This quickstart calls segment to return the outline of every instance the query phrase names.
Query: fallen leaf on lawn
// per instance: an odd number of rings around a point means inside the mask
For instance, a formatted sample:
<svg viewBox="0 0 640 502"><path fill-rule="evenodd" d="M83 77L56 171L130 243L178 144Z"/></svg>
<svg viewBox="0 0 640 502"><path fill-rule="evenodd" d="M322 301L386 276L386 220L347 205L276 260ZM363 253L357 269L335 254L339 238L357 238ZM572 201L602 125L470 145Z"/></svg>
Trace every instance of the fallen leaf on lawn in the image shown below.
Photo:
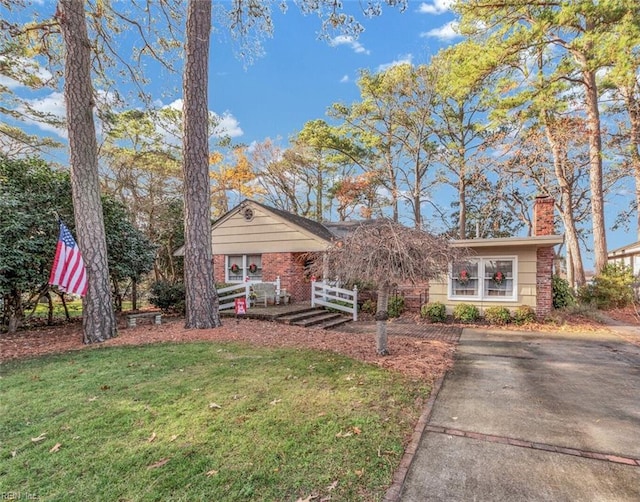
<svg viewBox="0 0 640 502"><path fill-rule="evenodd" d="M109 390L111 387L107 385L104 385L99 388L103 391Z"/></svg>
<svg viewBox="0 0 640 502"><path fill-rule="evenodd" d="M354 433L357 435L361 434L361 429L358 427L355 426L352 428Z"/></svg>
<svg viewBox="0 0 640 502"><path fill-rule="evenodd" d="M345 432L341 431L337 433L335 437L336 437L340 438L349 437L353 435L353 432L347 431L349 432Z"/></svg>
<svg viewBox="0 0 640 502"><path fill-rule="evenodd" d="M88 399L89 402L93 402L93 401L97 400L97 396L94 396Z"/></svg>
<svg viewBox="0 0 640 502"><path fill-rule="evenodd" d="M218 474L218 470L211 470L206 473L207 477L211 477L216 475Z"/></svg>
<svg viewBox="0 0 640 502"><path fill-rule="evenodd" d="M170 442L171 442L175 441L178 437L178 435L172 435L169 441Z"/></svg>
<svg viewBox="0 0 640 502"><path fill-rule="evenodd" d="M148 466L147 468L150 469L158 468L163 466L171 459L168 457L166 458L164 458L155 463Z"/></svg>
<svg viewBox="0 0 640 502"><path fill-rule="evenodd" d="M361 477L364 473L364 469L359 469L361 470L355 470L354 473L359 477Z"/></svg>
<svg viewBox="0 0 640 502"><path fill-rule="evenodd" d="M31 438L31 441L35 443L38 442L42 441L42 440L46 439L46 433L43 433L38 436L39 437L33 438Z"/></svg>
<svg viewBox="0 0 640 502"><path fill-rule="evenodd" d="M57 443L48 451L51 453L53 453L59 451L59 450L62 445L61 443Z"/></svg>
<svg viewBox="0 0 640 502"><path fill-rule="evenodd" d="M283 400L281 399L275 399L269 403L271 404L269 405L274 405L279 403Z"/></svg>
<svg viewBox="0 0 640 502"><path fill-rule="evenodd" d="M151 436L147 439L147 442L151 443L152 442L157 438L155 437L157 437L155 432L153 432Z"/></svg>
<svg viewBox="0 0 640 502"><path fill-rule="evenodd" d="M213 402L209 404L209 408L212 409L221 409L221 406L218 404L214 402Z"/></svg>
<svg viewBox="0 0 640 502"><path fill-rule="evenodd" d="M317 498L317 495L309 495L309 496L303 499L301 498L297 499L297 501L295 502L310 502L314 499Z"/></svg>
<svg viewBox="0 0 640 502"><path fill-rule="evenodd" d="M12 458L15 458L17 455L17 450L13 450L12 452L11 450L11 454Z"/></svg>
<svg viewBox="0 0 640 502"><path fill-rule="evenodd" d="M334 490L337 486L338 485L338 481L336 479L333 483L326 488L328 492Z"/></svg>

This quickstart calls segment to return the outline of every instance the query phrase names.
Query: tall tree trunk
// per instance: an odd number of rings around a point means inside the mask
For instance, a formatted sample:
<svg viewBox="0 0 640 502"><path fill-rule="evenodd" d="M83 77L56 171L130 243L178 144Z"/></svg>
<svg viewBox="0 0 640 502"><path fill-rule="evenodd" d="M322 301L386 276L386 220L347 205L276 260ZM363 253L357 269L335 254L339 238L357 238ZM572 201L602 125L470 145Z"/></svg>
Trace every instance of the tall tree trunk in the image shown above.
<svg viewBox="0 0 640 502"><path fill-rule="evenodd" d="M640 102L634 91L634 87L628 87L621 90L624 96L630 123L630 139L629 143L630 155L630 160L635 182L636 216L636 230L637 240L640 241Z"/></svg>
<svg viewBox="0 0 640 502"><path fill-rule="evenodd" d="M395 170L393 164L393 156L391 152L391 145L385 146L384 154L389 184L389 189L391 193L391 202L393 213L392 219L397 223L399 220L399 202L397 182Z"/></svg>
<svg viewBox="0 0 640 502"><path fill-rule="evenodd" d="M84 343L102 342L117 335L117 324L111 301L105 232L100 192L97 155L97 146L93 112L94 105L91 75L91 47L88 37L85 16L85 2L81 0L59 0L56 16L59 21L66 51L64 91L67 113L73 204L78 242L85 262L88 286L87 294L83 301L83 323Z"/></svg>
<svg viewBox="0 0 640 502"><path fill-rule="evenodd" d="M208 130L208 64L211 23L211 0L189 0L187 8L186 53L183 88L184 100L184 125L183 152L184 162L185 244L184 267L186 306L185 327L203 329L221 326L218 308L219 302L213 281L209 171Z"/></svg>
<svg viewBox="0 0 640 502"><path fill-rule="evenodd" d="M543 114L543 121L545 125L545 133L551 148L554 166L554 171L560 190L560 195L561 199L560 204L556 206L562 219L565 230L565 238L567 246L567 254L570 259L567 264L567 272L569 283L573 286L583 286L586 282L583 264L574 214L574 209L572 189L572 185L567 178L566 169L567 153L565 143L554 135L552 122Z"/></svg>
<svg viewBox="0 0 640 502"><path fill-rule="evenodd" d="M134 311L138 309L138 303L137 284L137 280L133 278L132 283L132 294L131 292L132 300L132 310L135 310Z"/></svg>
<svg viewBox="0 0 640 502"><path fill-rule="evenodd" d="M572 256L571 251L567 245L566 255L566 259L565 263L566 265L566 269L567 281L572 288L575 288L575 282L573 260ZM560 268L557 269L560 270Z"/></svg>
<svg viewBox="0 0 640 502"><path fill-rule="evenodd" d="M315 220L321 223L323 219L323 186L324 182L323 175L322 155L321 152L318 152L317 163L318 161L318 169L316 183L316 199Z"/></svg>
<svg viewBox="0 0 640 502"><path fill-rule="evenodd" d="M460 178L458 184L459 210L459 216L458 235L459 239L466 239L466 215L467 211L466 202L466 182L464 178L465 174L461 171Z"/></svg>
<svg viewBox="0 0 640 502"><path fill-rule="evenodd" d="M602 153L601 124L598 103L598 94L595 71L586 70L582 73L584 79L589 132L590 183L591 197L591 206L594 252L594 266L596 275L601 272L607 262L607 253L606 230L604 212Z"/></svg>
<svg viewBox="0 0 640 502"><path fill-rule="evenodd" d="M389 284L383 284L378 288L377 305L377 311L375 316L376 322L376 352L380 355L389 355L388 344L387 330L388 312L388 308L390 289Z"/></svg>

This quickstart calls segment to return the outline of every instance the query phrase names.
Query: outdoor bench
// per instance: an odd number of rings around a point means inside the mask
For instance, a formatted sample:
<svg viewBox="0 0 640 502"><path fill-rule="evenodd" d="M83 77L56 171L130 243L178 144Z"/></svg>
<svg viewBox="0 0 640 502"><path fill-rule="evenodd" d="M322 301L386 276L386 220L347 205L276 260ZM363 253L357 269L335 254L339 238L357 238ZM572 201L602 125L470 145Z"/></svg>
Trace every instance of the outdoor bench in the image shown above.
<svg viewBox="0 0 640 502"><path fill-rule="evenodd" d="M153 324L158 324L158 325L162 323L162 313L155 311L153 312L144 312L129 314L126 315L127 323L127 327L131 328L136 327L138 319L149 318L153 318Z"/></svg>

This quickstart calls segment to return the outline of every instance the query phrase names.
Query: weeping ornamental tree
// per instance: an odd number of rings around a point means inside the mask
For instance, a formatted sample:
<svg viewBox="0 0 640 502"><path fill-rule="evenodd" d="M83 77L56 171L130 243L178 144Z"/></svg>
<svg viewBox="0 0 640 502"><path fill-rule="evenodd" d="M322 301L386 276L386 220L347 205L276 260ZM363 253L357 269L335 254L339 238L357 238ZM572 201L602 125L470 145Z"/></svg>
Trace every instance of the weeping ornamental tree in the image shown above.
<svg viewBox="0 0 640 502"><path fill-rule="evenodd" d="M468 251L461 249L452 248L444 237L437 237L419 229L409 228L388 218L364 222L344 239L336 242L322 255L317 256L313 264L314 274L323 275L322 271L345 282L371 282L375 284L378 296L376 319L377 323L376 350L379 355L388 355L387 329L389 295L393 287L399 284L418 284L446 274L449 262L464 258Z"/></svg>

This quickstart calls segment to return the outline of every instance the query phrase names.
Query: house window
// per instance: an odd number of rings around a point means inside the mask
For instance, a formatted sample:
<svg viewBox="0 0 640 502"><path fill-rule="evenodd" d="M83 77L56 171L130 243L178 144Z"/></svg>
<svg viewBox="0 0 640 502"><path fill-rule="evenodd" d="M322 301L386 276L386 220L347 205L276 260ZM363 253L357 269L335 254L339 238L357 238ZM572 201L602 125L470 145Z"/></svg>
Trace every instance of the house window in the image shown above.
<svg viewBox="0 0 640 502"><path fill-rule="evenodd" d="M452 264L448 292L449 299L468 300L517 301L517 257L480 257L469 260Z"/></svg>
<svg viewBox="0 0 640 502"><path fill-rule="evenodd" d="M262 281L262 259L261 255L228 255L226 258L226 282L242 282L246 280L255 281Z"/></svg>

